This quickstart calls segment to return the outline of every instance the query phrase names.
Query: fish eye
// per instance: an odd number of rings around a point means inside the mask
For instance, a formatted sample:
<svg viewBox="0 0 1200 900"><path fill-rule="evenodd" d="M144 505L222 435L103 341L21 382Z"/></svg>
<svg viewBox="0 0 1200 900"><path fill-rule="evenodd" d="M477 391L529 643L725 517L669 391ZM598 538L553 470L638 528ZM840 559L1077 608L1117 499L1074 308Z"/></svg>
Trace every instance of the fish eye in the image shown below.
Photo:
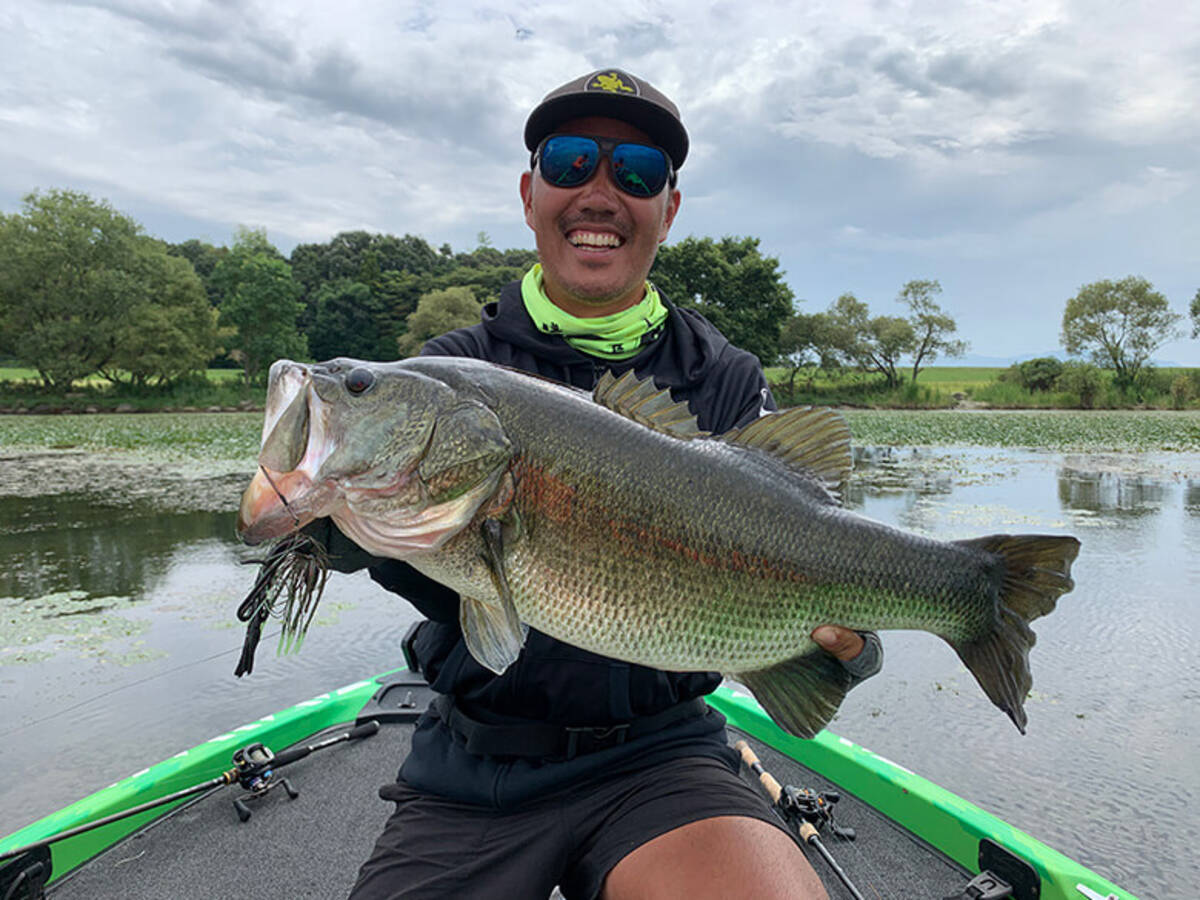
<svg viewBox="0 0 1200 900"><path fill-rule="evenodd" d="M356 367L349 372L345 378L345 384L347 389L353 394L361 394L372 386L375 381L375 375L368 369L361 367Z"/></svg>

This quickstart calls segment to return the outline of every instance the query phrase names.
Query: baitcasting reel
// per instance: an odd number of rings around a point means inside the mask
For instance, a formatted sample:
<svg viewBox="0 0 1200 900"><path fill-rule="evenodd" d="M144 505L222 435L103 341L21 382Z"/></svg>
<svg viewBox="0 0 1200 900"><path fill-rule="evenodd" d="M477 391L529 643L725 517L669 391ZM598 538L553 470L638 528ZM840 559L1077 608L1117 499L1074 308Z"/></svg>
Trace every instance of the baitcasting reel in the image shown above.
<svg viewBox="0 0 1200 900"><path fill-rule="evenodd" d="M240 821L245 822L251 817L251 811L244 801L260 799L277 786L282 786L291 800L296 798L300 795L285 778L277 776L273 766L275 757L270 749L260 742L255 742L235 751L232 758L235 769L237 783L248 792L232 801Z"/></svg>

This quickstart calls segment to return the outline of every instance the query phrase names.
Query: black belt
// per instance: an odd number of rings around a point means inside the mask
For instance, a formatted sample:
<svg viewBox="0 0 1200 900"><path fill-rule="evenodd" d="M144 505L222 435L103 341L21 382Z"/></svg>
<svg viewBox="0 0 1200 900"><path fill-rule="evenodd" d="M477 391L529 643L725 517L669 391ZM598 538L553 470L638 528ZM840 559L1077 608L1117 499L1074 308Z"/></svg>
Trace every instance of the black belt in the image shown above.
<svg viewBox="0 0 1200 900"><path fill-rule="evenodd" d="M449 695L438 695L431 705L446 726L465 739L467 752L482 756L509 756L548 759L569 759L621 744L628 740L652 733L678 721L707 714L707 705L701 697L679 703L653 715L640 717L627 722L603 726L557 726L544 723L525 723L513 725L497 725L481 722L463 713Z"/></svg>

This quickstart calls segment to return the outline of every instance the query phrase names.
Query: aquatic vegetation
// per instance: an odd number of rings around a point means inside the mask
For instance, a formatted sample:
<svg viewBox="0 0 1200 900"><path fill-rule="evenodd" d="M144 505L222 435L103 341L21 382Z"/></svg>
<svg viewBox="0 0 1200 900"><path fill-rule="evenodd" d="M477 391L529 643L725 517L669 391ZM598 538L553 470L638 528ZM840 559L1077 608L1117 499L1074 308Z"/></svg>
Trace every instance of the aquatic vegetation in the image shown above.
<svg viewBox="0 0 1200 900"><path fill-rule="evenodd" d="M880 411L844 410L855 444L869 446L986 446L1089 451L1200 450L1200 413L1161 411Z"/></svg>
<svg viewBox="0 0 1200 900"><path fill-rule="evenodd" d="M0 621L3 625L4 638L0 643L0 665L7 665L38 662L68 651L82 658L90 658L124 666L166 656L165 651L148 649L140 636L149 630L150 622L121 616L118 611L135 606L130 597L105 596L94 597L81 590L58 592L30 598L0 597Z"/></svg>
<svg viewBox="0 0 1200 900"><path fill-rule="evenodd" d="M260 442L262 417L260 413L153 413L147 414L42 415L0 416L0 452L34 448L62 450L69 449L96 451L134 451L164 459L225 460L245 460L252 469Z"/></svg>

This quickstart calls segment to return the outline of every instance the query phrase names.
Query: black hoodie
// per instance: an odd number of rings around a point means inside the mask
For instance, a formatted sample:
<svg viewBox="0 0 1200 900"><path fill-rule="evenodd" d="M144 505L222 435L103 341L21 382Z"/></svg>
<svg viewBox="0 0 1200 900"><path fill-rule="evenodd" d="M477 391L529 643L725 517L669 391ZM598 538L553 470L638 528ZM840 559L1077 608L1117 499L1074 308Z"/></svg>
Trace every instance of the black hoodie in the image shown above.
<svg viewBox="0 0 1200 900"><path fill-rule="evenodd" d="M481 667L466 650L458 624L458 595L402 563L389 561L371 569L371 576L386 588L406 597L432 621L421 628L414 649L421 669L437 692L452 695L461 708L496 721L523 719L556 724L602 726L660 712L674 704L710 693L721 683L719 673L671 673L614 660L569 645L532 629L519 659L500 677ZM618 375L631 368L670 390L676 400L686 400L702 429L721 434L776 408L757 357L734 346L700 314L676 307L664 298L669 320L658 338L634 357L620 362L601 360L570 347L562 337L540 333L525 310L519 281L504 287L498 301L484 306L480 324L448 333L426 343L421 355L462 356L488 360L590 390L606 368ZM468 801L509 805L640 753L672 746L671 755L702 754L727 758L722 718L714 712L702 723L685 723L664 730L663 740L643 739L596 754L557 764L500 763L489 758L469 758L436 720L423 721L401 775L415 786Z"/></svg>

